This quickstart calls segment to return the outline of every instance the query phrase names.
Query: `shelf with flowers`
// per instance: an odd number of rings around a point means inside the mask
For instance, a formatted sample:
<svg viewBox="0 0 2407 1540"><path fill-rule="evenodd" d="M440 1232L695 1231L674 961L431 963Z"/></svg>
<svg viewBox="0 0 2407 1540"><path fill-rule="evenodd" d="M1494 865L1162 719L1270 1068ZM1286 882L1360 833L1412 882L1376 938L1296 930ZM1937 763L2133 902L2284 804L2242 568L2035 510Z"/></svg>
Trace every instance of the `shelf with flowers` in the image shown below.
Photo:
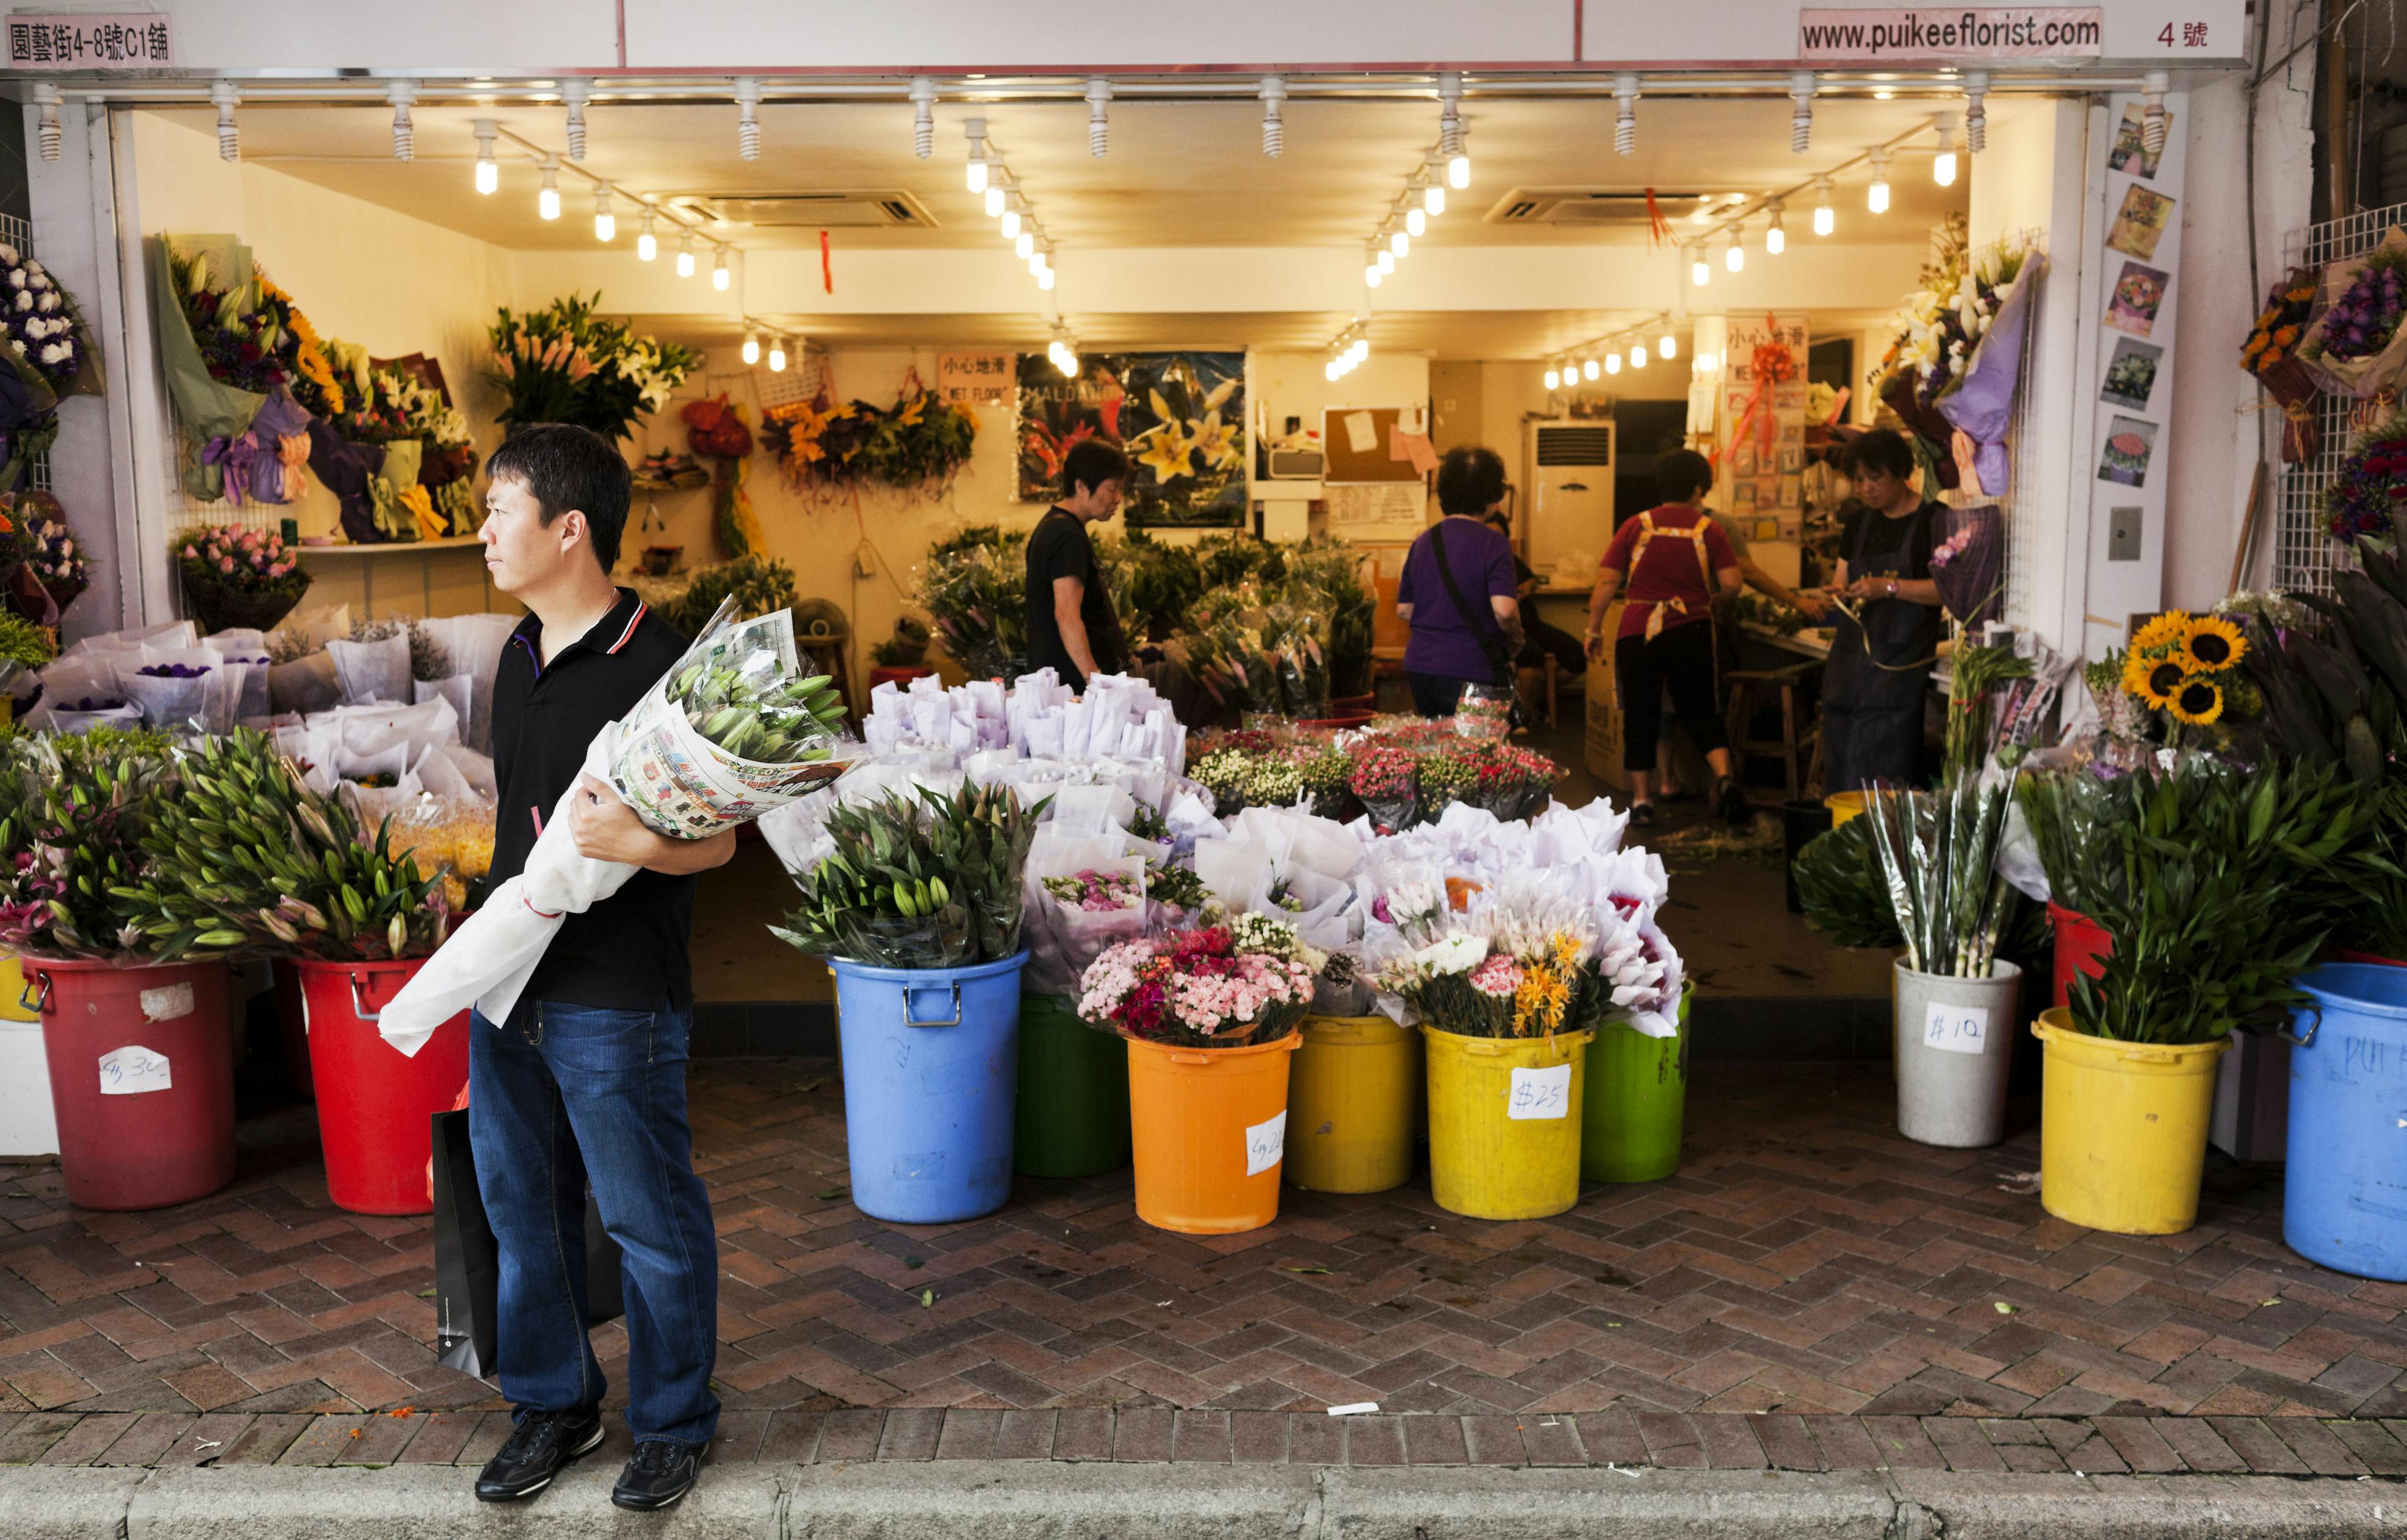
<svg viewBox="0 0 2407 1540"><path fill-rule="evenodd" d="M523 316L503 306L488 333L494 361L489 376L507 400L497 419L512 431L533 423L574 423L613 441L628 437L636 417L661 411L676 389L702 365L702 356L681 346L647 336L600 313L600 290L590 298L574 292Z"/></svg>

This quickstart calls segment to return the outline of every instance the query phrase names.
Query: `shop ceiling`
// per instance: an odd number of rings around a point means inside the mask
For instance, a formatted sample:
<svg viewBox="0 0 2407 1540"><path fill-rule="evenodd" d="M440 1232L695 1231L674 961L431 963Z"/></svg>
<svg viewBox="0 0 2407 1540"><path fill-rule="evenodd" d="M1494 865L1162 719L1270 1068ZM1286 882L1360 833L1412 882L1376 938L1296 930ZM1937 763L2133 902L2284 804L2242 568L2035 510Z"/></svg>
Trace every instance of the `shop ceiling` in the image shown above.
<svg viewBox="0 0 2407 1540"><path fill-rule="evenodd" d="M1110 104L1108 155L1090 154L1090 107L1082 101L943 102L934 108L934 152L924 162L914 153L912 106L901 101L762 105L758 160L738 159L735 108L720 102L625 103L600 87L587 111L586 173L612 182L623 245L633 240L641 196L690 211L709 232L749 247L816 247L822 227L848 248L967 248L996 244L995 226L965 187L966 120L977 117L1057 248L1361 247L1436 140L1437 108L1427 92L1288 102L1281 156L1264 156L1259 101L1122 99ZM1816 101L1809 152L1790 151L1791 104L1784 95L1650 97L1640 101L1635 153L1617 155L1612 96L1467 99L1464 108L1474 178L1422 238L1436 246L1644 245L1646 189L1685 238L1701 196L1761 195L1963 108L1961 94L1898 82L1893 100L1838 96ZM239 117L243 158L514 250L575 249L592 245L590 181L563 176L564 218L539 219L534 145L566 157L562 106L505 98L483 105L418 105L413 162L392 158L389 107L243 104ZM1926 132L1901 148L1889 170L1895 202L1886 217L1864 212L1865 168L1844 173L1835 189L1842 241L1909 239L1963 203L1964 182L1941 190L1930 177L1937 137ZM479 117L501 127L499 191L480 197L470 188ZM214 131L210 111L171 107L169 113L202 133ZM1810 199L1787 211L1792 234L1810 221Z"/></svg>

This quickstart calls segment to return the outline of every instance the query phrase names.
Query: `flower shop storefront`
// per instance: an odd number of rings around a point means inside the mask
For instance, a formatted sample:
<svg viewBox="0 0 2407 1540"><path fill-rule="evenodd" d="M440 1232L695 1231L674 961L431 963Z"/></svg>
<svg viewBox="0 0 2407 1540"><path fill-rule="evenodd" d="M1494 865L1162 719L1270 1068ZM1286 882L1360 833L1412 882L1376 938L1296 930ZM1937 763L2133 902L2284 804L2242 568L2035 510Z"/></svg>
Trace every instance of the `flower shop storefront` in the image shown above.
<svg viewBox="0 0 2407 1540"><path fill-rule="evenodd" d="M2068 1224L2169 1268L2203 1226L2237 1255L2214 1286L2343 1293L2407 1275L2363 1082L2289 1102L2283 1077L2396 1049L2407 582L2379 543L2318 600L2181 587L2194 332L2283 399L2307 388L2282 367L2308 332L2343 365L2397 346L2393 264L2286 285L2254 340L2182 209L2222 206L2224 6L2188 59L2135 47L2122 6L2107 51L2053 60L1810 58L1787 9L1775 58L1617 71L1538 49L1512 66L1169 70L722 75L691 58L560 67L87 80L36 103L37 245L3 255L29 363L18 566L20 732L0 746L0 940L25 978L0 1082L8 1152L59 1156L57 1203L137 1215L260 1195L435 1235L418 1406L480 1406L479 1301L457 1260L469 1008L506 1009L567 912L609 900L633 869L584 859L553 817L522 875L494 885L493 678L519 616L480 559L488 456L528 424L576 422L621 447L634 494L614 577L696 642L599 760L654 831L743 841L697 900L695 1123L731 1258L726 1382L779 1412L823 1393L869 1407L1158 1397L1182 1408L1586 1413L1631 1397L1666 1409L2083 1417L2123 1406L2282 1416L2212 1364L2101 1392L2042 1354L2113 1264L2047 1250ZM1674 448L1708 457L1713 514L1750 583L1710 624L1745 818L1632 821L1619 676L1579 657L1598 566ZM1412 715L1398 585L1452 449L1497 451L1523 615L1567 635L1439 718ZM1080 444L1127 450L1122 522L1093 542L1130 657L1074 690L1030 662L1029 538ZM1922 756L1862 787L1827 771L1826 668L1908 584L1933 643L1890 658ZM815 1231L880 1236L833 1287L884 1312L876 1352L824 1301L779 1305ZM883 1346L1041 1302L977 1375ZM1063 1215L998 1284L951 1253L988 1215ZM1132 1356L1045 1346L1084 1287L1131 1293L1096 1316ZM1891 511L1927 529L1911 563L1867 567L1864 530ZM1803 1298L1835 1323L1801 1348L1751 1305ZM1885 1304L1841 1277L1843 1254L1903 1279ZM1195 1278L1247 1283L1267 1303L1240 1321ZM1165 1280L1098 1284L1106 1250ZM1748 1341L1716 1350L1687 1334L1722 1317ZM1931 1343L1873 1319L1902 1301ZM1949 1313L1990 1293L2002 1325ZM1426 58L1499 43L1420 38Z"/></svg>

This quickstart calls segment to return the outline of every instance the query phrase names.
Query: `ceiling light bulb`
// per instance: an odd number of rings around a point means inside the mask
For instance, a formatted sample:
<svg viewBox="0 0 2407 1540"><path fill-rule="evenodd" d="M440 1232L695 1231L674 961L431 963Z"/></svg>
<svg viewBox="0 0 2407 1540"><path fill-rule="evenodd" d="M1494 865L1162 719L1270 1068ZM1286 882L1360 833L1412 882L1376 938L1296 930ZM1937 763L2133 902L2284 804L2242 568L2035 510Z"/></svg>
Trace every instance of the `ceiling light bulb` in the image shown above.
<svg viewBox="0 0 2407 1540"><path fill-rule="evenodd" d="M696 270L691 236L689 234L681 237L677 261L677 274L681 278L691 277Z"/></svg>
<svg viewBox="0 0 2407 1540"><path fill-rule="evenodd" d="M984 192L989 183L988 151L985 140L985 120L982 117L964 120L964 131L969 146L966 174L966 191L973 195Z"/></svg>
<svg viewBox="0 0 2407 1540"><path fill-rule="evenodd" d="M583 79L569 79L563 82L562 94L565 109L565 132L569 159L581 163L586 158L588 138L585 109L591 99L591 82Z"/></svg>
<svg viewBox="0 0 2407 1540"><path fill-rule="evenodd" d="M1332 360L1324 364L1324 376L1327 381L1333 383L1339 378L1341 372L1339 365L1336 360Z"/></svg>
<svg viewBox="0 0 2407 1540"><path fill-rule="evenodd" d="M758 364L761 355L761 347L757 332L748 329L742 346L742 360L748 366Z"/></svg>
<svg viewBox="0 0 2407 1540"><path fill-rule="evenodd" d="M1932 169L1934 182L1941 187L1953 186L1958 170L1952 118L1943 116L1938 125L1938 151L1934 159Z"/></svg>
<svg viewBox="0 0 2407 1540"><path fill-rule="evenodd" d="M1370 352L1370 345L1365 337L1357 337L1351 350L1353 356L1358 362L1367 359Z"/></svg>
<svg viewBox="0 0 2407 1540"><path fill-rule="evenodd" d="M1034 236L1033 231L1023 227L1015 237L1014 247L1017 256L1023 260L1034 255Z"/></svg>
<svg viewBox="0 0 2407 1540"><path fill-rule="evenodd" d="M1724 257L1724 263L1728 271L1734 274L1742 271L1745 264L1745 253L1737 232L1734 228L1729 233Z"/></svg>
<svg viewBox="0 0 2407 1540"><path fill-rule="evenodd" d="M394 80L388 88L388 98L393 107L392 135L394 159L406 162L414 160L414 130L412 108L417 93L416 82L407 80Z"/></svg>
<svg viewBox="0 0 2407 1540"><path fill-rule="evenodd" d="M1544 377L1545 388L1549 391L1557 390L1562 383L1559 368L1551 365L1545 371Z"/></svg>
<svg viewBox="0 0 2407 1540"><path fill-rule="evenodd" d="M1639 77L1634 72L1623 72L1615 78L1613 93L1617 103L1616 153L1626 157L1634 152L1636 146L1635 105L1640 93Z"/></svg>
<svg viewBox="0 0 2407 1540"><path fill-rule="evenodd" d="M772 373L782 373L787 365L788 358L782 338L773 337L768 350L767 359L768 366Z"/></svg>
<svg viewBox="0 0 2407 1540"><path fill-rule="evenodd" d="M480 118L474 120L473 126L477 147L474 177L476 191L480 194L491 194L497 191L499 178L495 149L498 132L497 120Z"/></svg>
<svg viewBox="0 0 2407 1540"><path fill-rule="evenodd" d="M1702 247L1699 246L1690 247L1692 259L1691 269L1692 283L1698 287L1704 287L1710 283L1711 271Z"/></svg>
<svg viewBox="0 0 2407 1540"><path fill-rule="evenodd" d="M1439 217L1445 213L1446 201L1446 188L1442 180L1432 179L1423 191L1423 205L1426 213L1431 217Z"/></svg>
<svg viewBox="0 0 2407 1540"><path fill-rule="evenodd" d="M63 132L58 111L64 99L56 86L48 82L37 82L34 88L34 99L38 107L37 135L41 157L47 163L59 162L63 142Z"/></svg>
<svg viewBox="0 0 2407 1540"><path fill-rule="evenodd" d="M1021 234L1021 217L1018 210L1006 207L1001 216L1000 230L1003 239L1016 242Z"/></svg>
<svg viewBox="0 0 2407 1540"><path fill-rule="evenodd" d="M1786 239L1782 218L1783 204L1775 199L1769 206L1769 219L1765 240L1765 248L1768 255L1779 256L1785 249Z"/></svg>
<svg viewBox="0 0 2407 1540"><path fill-rule="evenodd" d="M1790 78L1789 94L1793 102L1792 118L1792 153L1804 153L1809 148L1813 116L1813 102L1816 89L1816 79L1812 71L1797 71Z"/></svg>
<svg viewBox="0 0 2407 1540"><path fill-rule="evenodd" d="M760 83L753 78L736 78L732 82L733 99L739 107L739 156L747 162L758 160L760 148L760 128L756 111L762 97Z"/></svg>
<svg viewBox="0 0 2407 1540"><path fill-rule="evenodd" d="M1048 266L1036 275L1037 282L1041 290L1049 291L1055 287L1056 277L1054 271Z"/></svg>
<svg viewBox="0 0 2407 1540"><path fill-rule="evenodd" d="M1816 178L1817 199L1813 219L1813 228L1817 236L1826 237L1831 234L1836 225L1831 199L1831 188L1828 176Z"/></svg>
<svg viewBox="0 0 2407 1540"><path fill-rule="evenodd" d="M1975 154L1985 150L1987 124L1986 98L1989 86L1989 77L1987 72L1975 71L1966 77L1965 86L1967 104L1965 122L1967 149Z"/></svg>
<svg viewBox="0 0 2407 1540"><path fill-rule="evenodd" d="M1634 369L1642 369L1646 366L1649 353L1642 342L1632 346L1629 354L1630 364Z"/></svg>
<svg viewBox="0 0 2407 1540"><path fill-rule="evenodd" d="M1622 367L1622 359L1617 350L1607 354L1603 360L1603 371L1608 374L1617 374Z"/></svg>
<svg viewBox="0 0 2407 1540"><path fill-rule="evenodd" d="M1074 348L1065 344L1061 357L1057 362L1061 374L1069 377L1075 377L1079 370L1079 360Z"/></svg>
<svg viewBox="0 0 2407 1540"><path fill-rule="evenodd" d="M712 281L714 289L723 291L729 289L731 280L727 253L725 247L716 247L714 253Z"/></svg>
<svg viewBox="0 0 2407 1540"><path fill-rule="evenodd" d="M240 160L239 131L235 110L239 99L239 89L231 79L219 78L210 87L210 100L216 110L216 129L221 161L232 162Z"/></svg>
<svg viewBox="0 0 2407 1540"><path fill-rule="evenodd" d="M1406 210L1405 222L1406 233L1415 237L1419 237L1425 233L1427 222L1425 211L1417 205Z"/></svg>
<svg viewBox="0 0 2407 1540"><path fill-rule="evenodd" d="M1043 253L1035 249L1031 236L1031 247L1025 258L1032 276L1039 276L1047 269L1047 263Z"/></svg>
<svg viewBox="0 0 2407 1540"><path fill-rule="evenodd" d="M605 182L598 185L596 191L594 223L594 233L597 241L607 244L615 239L616 222L609 185Z"/></svg>
<svg viewBox="0 0 2407 1540"><path fill-rule="evenodd" d="M998 182L990 181L984 191L984 209L989 218L998 218L1007 210L1007 192Z"/></svg>
<svg viewBox="0 0 2407 1540"><path fill-rule="evenodd" d="M1459 153L1449 158L1447 168L1447 179L1450 186L1458 190L1467 189L1470 184L1471 162L1467 153Z"/></svg>
<svg viewBox="0 0 2407 1540"><path fill-rule="evenodd" d="M1598 359L1592 356L1582 362L1581 372L1585 379L1592 382L1600 377L1602 371Z"/></svg>
<svg viewBox="0 0 2407 1540"><path fill-rule="evenodd" d="M1383 247L1377 252L1376 264L1382 275L1392 274L1396 269L1396 253L1391 249Z"/></svg>
<svg viewBox="0 0 2407 1540"><path fill-rule="evenodd" d="M1451 187L1460 190L1469 186L1470 163L1465 143L1466 126L1460 115L1460 103L1462 92L1462 79L1460 72L1442 72L1438 78L1438 91L1442 105L1439 153L1446 159L1446 178Z"/></svg>
<svg viewBox="0 0 2407 1540"><path fill-rule="evenodd" d="M1100 159L1106 155L1108 148L1108 105L1112 99L1112 88L1106 77L1096 76L1089 78L1083 98L1090 106L1089 132L1090 156Z"/></svg>
<svg viewBox="0 0 2407 1540"><path fill-rule="evenodd" d="M1367 287L1374 289L1381 285L1384 276L1378 263L1374 261L1366 262L1364 273L1364 280Z"/></svg>
<svg viewBox="0 0 2407 1540"><path fill-rule="evenodd" d="M1867 206L1872 213L1878 214L1887 212L1890 205L1890 188L1887 176L1887 151L1876 150L1871 153L1872 179L1867 190Z"/></svg>
<svg viewBox="0 0 2407 1540"><path fill-rule="evenodd" d="M1284 135L1282 106L1287 95L1285 82L1279 75L1269 75L1262 78L1258 93L1264 109L1262 127L1262 152L1266 158L1278 158L1283 154Z"/></svg>
<svg viewBox="0 0 2407 1540"><path fill-rule="evenodd" d="M924 75L913 78L908 95L914 106L914 148L916 157L923 161L930 159L933 153L934 126L933 107L937 98L937 92L932 79Z"/></svg>
<svg viewBox="0 0 2407 1540"><path fill-rule="evenodd" d="M543 162L541 185L538 197L538 210L541 219L557 220L561 216L561 197L557 183L557 162L555 158L547 156Z"/></svg>
<svg viewBox="0 0 2407 1540"><path fill-rule="evenodd" d="M1410 235L1406 231L1399 229L1391 234L1389 247L1394 256L1401 259L1408 254L1410 246Z"/></svg>
<svg viewBox="0 0 2407 1540"><path fill-rule="evenodd" d="M657 258L658 244L654 230L654 213L648 205L644 211L636 245L636 253L640 261L649 262Z"/></svg>

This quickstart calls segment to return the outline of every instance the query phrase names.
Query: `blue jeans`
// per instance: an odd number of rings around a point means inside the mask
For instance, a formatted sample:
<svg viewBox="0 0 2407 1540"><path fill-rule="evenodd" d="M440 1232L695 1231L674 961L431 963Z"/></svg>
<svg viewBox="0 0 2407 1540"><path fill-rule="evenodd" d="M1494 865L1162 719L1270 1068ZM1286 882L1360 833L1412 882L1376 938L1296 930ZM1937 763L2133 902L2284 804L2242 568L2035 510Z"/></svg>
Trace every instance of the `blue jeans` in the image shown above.
<svg viewBox="0 0 2407 1540"><path fill-rule="evenodd" d="M620 1246L630 1352L628 1423L634 1437L699 1446L713 1436L720 1407L708 1384L715 1362L718 1254L707 1189L692 1168L685 1091L691 1011L620 1010L528 1001L499 1029L479 1012L471 1019L470 1128L479 1188L499 1251L497 1344L501 1387L521 1419L530 1411L574 1411L599 1406L605 1383L586 1332L585 1196L589 1183L607 1232Z"/></svg>

